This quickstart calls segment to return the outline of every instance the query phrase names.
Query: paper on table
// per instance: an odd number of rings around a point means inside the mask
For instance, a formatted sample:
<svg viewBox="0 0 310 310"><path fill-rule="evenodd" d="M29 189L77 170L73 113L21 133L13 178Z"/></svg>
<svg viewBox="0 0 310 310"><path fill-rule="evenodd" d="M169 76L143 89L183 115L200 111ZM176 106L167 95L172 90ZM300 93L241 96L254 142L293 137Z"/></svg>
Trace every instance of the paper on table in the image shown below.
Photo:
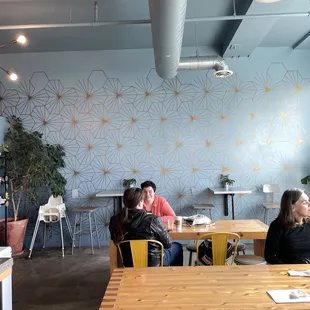
<svg viewBox="0 0 310 310"><path fill-rule="evenodd" d="M310 277L310 270L303 271L299 271L289 270L288 273L288 275L293 276L299 276L306 277Z"/></svg>
<svg viewBox="0 0 310 310"><path fill-rule="evenodd" d="M310 302L310 295L302 290L298 289L294 289L292 290L271 290L267 291L267 294L273 299L275 303L299 303Z"/></svg>

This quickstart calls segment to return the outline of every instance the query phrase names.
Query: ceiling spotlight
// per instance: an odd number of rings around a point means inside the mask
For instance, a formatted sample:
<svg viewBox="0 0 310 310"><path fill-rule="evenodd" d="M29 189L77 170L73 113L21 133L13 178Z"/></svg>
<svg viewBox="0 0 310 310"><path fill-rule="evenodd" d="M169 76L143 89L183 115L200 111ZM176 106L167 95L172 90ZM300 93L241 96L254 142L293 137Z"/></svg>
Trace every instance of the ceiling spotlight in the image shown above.
<svg viewBox="0 0 310 310"><path fill-rule="evenodd" d="M10 79L10 80L15 81L18 79L17 73L16 75L14 72L12 72L8 71L8 75Z"/></svg>
<svg viewBox="0 0 310 310"><path fill-rule="evenodd" d="M2 67L0 67L1 70L5 72L8 76L10 80L15 81L18 79L18 76L13 72L7 70Z"/></svg>
<svg viewBox="0 0 310 310"><path fill-rule="evenodd" d="M22 35L20 35L16 40L16 42L21 44L25 44L27 41L26 37Z"/></svg>
<svg viewBox="0 0 310 310"><path fill-rule="evenodd" d="M16 38L18 39L13 39L13 40L9 42L4 44L0 44L0 48L5 47L11 44L15 44L18 43L22 45L24 45L27 41L26 37L22 35L21 35Z"/></svg>
<svg viewBox="0 0 310 310"><path fill-rule="evenodd" d="M282 1L280 0L256 0L256 2L263 3L272 3Z"/></svg>

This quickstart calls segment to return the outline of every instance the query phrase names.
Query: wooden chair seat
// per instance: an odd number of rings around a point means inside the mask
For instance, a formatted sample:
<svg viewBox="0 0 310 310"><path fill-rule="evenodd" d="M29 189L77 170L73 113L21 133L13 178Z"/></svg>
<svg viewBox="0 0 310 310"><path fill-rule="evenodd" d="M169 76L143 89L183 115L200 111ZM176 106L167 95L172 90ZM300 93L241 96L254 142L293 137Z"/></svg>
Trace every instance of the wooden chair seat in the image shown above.
<svg viewBox="0 0 310 310"><path fill-rule="evenodd" d="M263 207L266 208L270 209L275 208L280 208L280 204L274 203L263 203Z"/></svg>
<svg viewBox="0 0 310 310"><path fill-rule="evenodd" d="M235 261L236 265L265 265L267 264L264 258L259 256L253 255L237 255L235 258L234 263Z"/></svg>
<svg viewBox="0 0 310 310"><path fill-rule="evenodd" d="M186 245L186 249L191 252L196 252L196 245L197 244L194 243Z"/></svg>
<svg viewBox="0 0 310 310"><path fill-rule="evenodd" d="M246 245L243 243L239 242L238 246L237 247L237 254L239 254L239 252L243 252L244 256L245 255ZM230 243L232 244L233 248L235 248L235 242Z"/></svg>

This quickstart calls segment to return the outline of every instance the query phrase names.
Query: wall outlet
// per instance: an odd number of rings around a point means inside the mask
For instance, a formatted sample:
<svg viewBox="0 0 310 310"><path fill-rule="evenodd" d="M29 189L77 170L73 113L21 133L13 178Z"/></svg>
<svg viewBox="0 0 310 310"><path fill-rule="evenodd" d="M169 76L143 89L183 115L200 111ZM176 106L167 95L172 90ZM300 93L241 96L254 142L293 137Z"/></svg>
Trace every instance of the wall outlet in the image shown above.
<svg viewBox="0 0 310 310"><path fill-rule="evenodd" d="M78 189L73 189L72 192L72 197L73 199L78 198L79 198L79 194Z"/></svg>

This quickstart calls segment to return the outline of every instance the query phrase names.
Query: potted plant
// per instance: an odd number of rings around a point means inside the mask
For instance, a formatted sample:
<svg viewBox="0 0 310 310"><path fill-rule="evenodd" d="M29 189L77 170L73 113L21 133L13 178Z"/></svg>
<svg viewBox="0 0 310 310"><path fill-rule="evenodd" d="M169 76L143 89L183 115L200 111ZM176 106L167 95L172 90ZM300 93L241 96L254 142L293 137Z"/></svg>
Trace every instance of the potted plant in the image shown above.
<svg viewBox="0 0 310 310"><path fill-rule="evenodd" d="M9 127L8 131L5 135L3 148L6 153L6 174L8 181L9 195L10 193L9 204L13 209L13 217L8 219L8 243L12 248L12 253L15 255L22 253L24 238L27 226L28 220L19 216L19 212L21 203L31 203L40 204L40 198L39 191L43 189L48 189L54 196L63 195L65 191L66 180L58 170L65 166L64 158L65 154L63 147L59 145L55 145L45 144L42 139L42 134L36 131L32 132L25 130L20 119L14 116L9 119ZM4 240L4 226L1 222L0 229L0 238Z"/></svg>
<svg viewBox="0 0 310 310"><path fill-rule="evenodd" d="M123 187L126 188L134 187L136 185L136 181L133 177L132 179L123 179Z"/></svg>
<svg viewBox="0 0 310 310"><path fill-rule="evenodd" d="M309 183L310 181L310 175L308 175L304 177L301 179L301 184L304 184L305 185Z"/></svg>
<svg viewBox="0 0 310 310"><path fill-rule="evenodd" d="M225 187L226 190L228 190L230 185L231 187L235 182L235 180L234 180L230 178L229 179L229 174L223 175L225 174L221 174L220 177L220 181L223 187Z"/></svg>

